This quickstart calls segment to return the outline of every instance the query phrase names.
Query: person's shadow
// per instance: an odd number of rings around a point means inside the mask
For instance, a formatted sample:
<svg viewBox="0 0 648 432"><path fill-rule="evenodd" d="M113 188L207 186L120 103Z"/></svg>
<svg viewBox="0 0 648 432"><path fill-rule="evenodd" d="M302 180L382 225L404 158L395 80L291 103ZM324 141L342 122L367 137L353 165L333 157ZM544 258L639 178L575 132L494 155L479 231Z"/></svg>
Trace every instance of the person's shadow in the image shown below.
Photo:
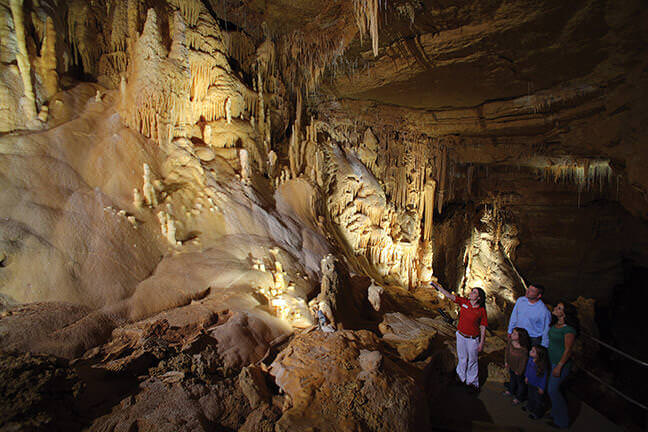
<svg viewBox="0 0 648 432"><path fill-rule="evenodd" d="M432 430L471 431L475 429L475 423L481 423L490 424L493 420L482 401L478 398L478 394L470 393L463 384L448 383L447 386L441 393L437 400L430 401L431 419Z"/></svg>

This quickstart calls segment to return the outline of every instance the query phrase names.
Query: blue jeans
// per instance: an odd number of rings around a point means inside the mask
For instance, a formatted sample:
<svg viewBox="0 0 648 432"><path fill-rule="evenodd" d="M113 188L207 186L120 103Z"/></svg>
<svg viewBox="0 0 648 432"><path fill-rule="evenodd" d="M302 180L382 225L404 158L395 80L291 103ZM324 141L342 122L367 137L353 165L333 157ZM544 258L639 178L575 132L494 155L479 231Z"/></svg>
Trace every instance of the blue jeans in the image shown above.
<svg viewBox="0 0 648 432"><path fill-rule="evenodd" d="M547 392L551 401L552 408L551 409L551 414L556 425L562 428L566 428L569 426L569 422L567 402L560 388L563 382L570 372L571 368L571 362L567 362L562 368L560 377L554 377L551 372L548 381ZM556 365L556 364L552 364L552 372Z"/></svg>

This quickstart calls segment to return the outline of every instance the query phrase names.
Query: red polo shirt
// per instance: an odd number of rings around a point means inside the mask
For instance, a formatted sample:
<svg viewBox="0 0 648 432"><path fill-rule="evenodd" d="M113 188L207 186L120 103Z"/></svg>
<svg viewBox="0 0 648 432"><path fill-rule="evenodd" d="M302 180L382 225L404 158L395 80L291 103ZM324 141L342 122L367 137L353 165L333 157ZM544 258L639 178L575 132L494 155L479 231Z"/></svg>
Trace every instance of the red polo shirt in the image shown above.
<svg viewBox="0 0 648 432"><path fill-rule="evenodd" d="M487 326L487 316L485 308L481 307L482 306L473 307L468 299L456 296L455 301L460 307L459 319L457 327L459 332L466 336L480 336L480 325Z"/></svg>

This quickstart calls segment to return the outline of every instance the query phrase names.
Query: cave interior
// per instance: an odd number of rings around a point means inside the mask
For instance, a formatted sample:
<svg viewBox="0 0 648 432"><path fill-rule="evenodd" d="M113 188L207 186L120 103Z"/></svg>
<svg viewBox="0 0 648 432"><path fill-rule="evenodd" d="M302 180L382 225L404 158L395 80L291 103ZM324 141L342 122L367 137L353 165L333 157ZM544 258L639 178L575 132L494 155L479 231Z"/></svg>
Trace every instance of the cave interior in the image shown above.
<svg viewBox="0 0 648 432"><path fill-rule="evenodd" d="M595 341L599 340L645 363L648 353L642 296L648 277L648 7L643 0L325 0L0 0L0 413L0 430L123 430L364 431L427 430L446 421L437 402L451 393L457 306L429 285L431 280L464 297L476 286L485 289L489 325L484 350L479 358L480 376L493 387L505 381L504 354L509 314L530 283L545 286L544 304L573 303L580 323L569 396L583 401L618 427L642 431L646 413L588 375L593 374L635 401L648 401L648 369ZM319 325L316 310L322 311L330 328Z"/></svg>

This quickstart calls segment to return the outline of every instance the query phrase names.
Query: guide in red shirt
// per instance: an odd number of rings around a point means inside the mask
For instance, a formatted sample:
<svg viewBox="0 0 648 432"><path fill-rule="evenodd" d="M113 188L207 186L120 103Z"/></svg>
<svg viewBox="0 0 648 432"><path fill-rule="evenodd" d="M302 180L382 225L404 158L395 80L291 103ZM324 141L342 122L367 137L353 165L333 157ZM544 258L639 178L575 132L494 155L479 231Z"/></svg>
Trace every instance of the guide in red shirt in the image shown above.
<svg viewBox="0 0 648 432"><path fill-rule="evenodd" d="M468 386L471 391L479 391L478 368L478 353L482 351L485 338L485 330L487 326L487 316L485 306L485 291L481 288L473 288L470 293L467 299L455 295L447 291L439 284L435 282L431 282L432 286L437 289L450 299L460 306L459 317L456 334L457 344L457 352L458 362L456 370L457 375L460 381Z"/></svg>

